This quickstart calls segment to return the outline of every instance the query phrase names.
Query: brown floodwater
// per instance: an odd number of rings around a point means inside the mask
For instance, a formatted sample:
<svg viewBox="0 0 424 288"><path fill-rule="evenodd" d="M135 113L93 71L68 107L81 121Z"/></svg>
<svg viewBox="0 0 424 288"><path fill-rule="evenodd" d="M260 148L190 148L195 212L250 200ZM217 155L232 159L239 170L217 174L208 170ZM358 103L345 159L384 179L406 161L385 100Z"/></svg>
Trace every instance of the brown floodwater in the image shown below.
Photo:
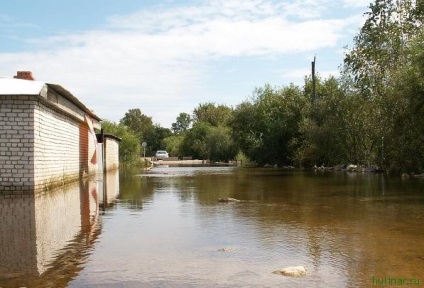
<svg viewBox="0 0 424 288"><path fill-rule="evenodd" d="M145 172L133 169L108 174L106 181L90 181L43 194L13 198L0 195L0 287L260 287L419 287L424 284L424 179L403 180L382 174L286 171L272 168L266 169L226 167L173 167L159 166ZM303 265L307 271L306 277L292 278L271 273L285 267ZM229 197L241 200L235 203L219 203L217 198Z"/></svg>

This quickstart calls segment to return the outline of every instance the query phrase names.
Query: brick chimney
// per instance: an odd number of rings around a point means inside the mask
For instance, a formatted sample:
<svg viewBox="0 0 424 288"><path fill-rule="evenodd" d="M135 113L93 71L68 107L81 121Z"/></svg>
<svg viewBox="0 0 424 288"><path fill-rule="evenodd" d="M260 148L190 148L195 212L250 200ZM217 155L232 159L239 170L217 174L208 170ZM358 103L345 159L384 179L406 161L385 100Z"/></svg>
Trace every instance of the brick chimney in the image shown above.
<svg viewBox="0 0 424 288"><path fill-rule="evenodd" d="M13 77L16 79L29 80L35 80L33 76L31 71L17 71L17 75Z"/></svg>

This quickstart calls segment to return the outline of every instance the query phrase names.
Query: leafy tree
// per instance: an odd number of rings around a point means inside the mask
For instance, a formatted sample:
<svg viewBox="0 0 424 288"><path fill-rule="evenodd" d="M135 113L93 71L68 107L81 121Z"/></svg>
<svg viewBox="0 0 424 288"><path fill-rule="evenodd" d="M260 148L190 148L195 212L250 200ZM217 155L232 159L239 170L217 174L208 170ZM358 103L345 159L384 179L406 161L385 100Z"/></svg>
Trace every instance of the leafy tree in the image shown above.
<svg viewBox="0 0 424 288"><path fill-rule="evenodd" d="M184 139L184 136L180 135L172 135L165 138L164 138L162 142L166 150L170 155L179 157L180 158L184 157L185 155L181 152L181 148L180 148ZM186 155L190 155L192 154L188 154Z"/></svg>
<svg viewBox="0 0 424 288"><path fill-rule="evenodd" d="M203 122L199 122L194 124L192 128L186 133L184 139L181 144L181 151L180 153L184 156L191 156L195 159L207 159L209 155L208 150L207 144L205 140L212 127L209 123Z"/></svg>
<svg viewBox="0 0 424 288"><path fill-rule="evenodd" d="M198 106L193 113L193 127L185 132L183 137L179 145L179 156L191 156L198 159L208 159L214 161L227 161L235 157L237 150L235 145L231 137L230 129L226 126L232 116L232 109L224 105L216 105L213 103L205 103ZM181 113L176 123L173 124L173 130L177 132L183 130L179 127L188 127L188 124L182 126L181 123L188 123L189 118L187 114ZM172 138L167 141L176 140Z"/></svg>
<svg viewBox="0 0 424 288"><path fill-rule="evenodd" d="M194 109L193 114L193 119L195 123L204 122L209 124L213 126L217 126L222 125L226 126L231 118L232 112L231 108L224 105L217 105L213 103L198 104L200 105Z"/></svg>
<svg viewBox="0 0 424 288"><path fill-rule="evenodd" d="M229 127L219 126L216 127L212 127L205 137L205 142L207 146L208 155L207 159L214 161L228 161L234 159L238 151L237 147L234 142L231 136L231 132Z"/></svg>
<svg viewBox="0 0 424 288"><path fill-rule="evenodd" d="M236 107L231 124L234 139L245 155L258 164L274 163L283 164L289 164L293 163L294 140L300 136L299 131L299 125L302 118L302 110L306 100L298 86L292 85L281 88L273 88L269 85L266 85L262 88L256 89L252 98L252 102L244 102Z"/></svg>
<svg viewBox="0 0 424 288"><path fill-rule="evenodd" d="M144 135L148 130L152 128L153 125L152 118L147 116L142 113L140 109L136 108L138 109L130 109L125 113L124 117L120 120L120 124L127 126L128 128L132 130L140 137L144 137Z"/></svg>
<svg viewBox="0 0 424 288"><path fill-rule="evenodd" d="M334 77L324 80L317 76L316 84L317 88L316 91L317 97L314 102L308 102L302 111L303 118L300 124L300 128L301 136L294 140L293 144L299 144L295 152L296 163L306 167L314 165L330 165L338 163L347 159L346 142L346 126L345 119L348 112L346 103L344 103L344 95L340 88L337 80ZM304 94L307 99L312 93L312 80L309 78L305 78Z"/></svg>
<svg viewBox="0 0 424 288"><path fill-rule="evenodd" d="M221 126L213 126L205 122L199 122L194 124L192 128L185 133L180 143L175 138L167 139L167 141L176 141L172 144L179 144L181 156L191 156L196 159L207 159L213 161L228 161L234 159L238 151L237 147L231 136L231 131L229 127Z"/></svg>
<svg viewBox="0 0 424 288"><path fill-rule="evenodd" d="M119 158L121 162L129 164L134 164L139 160L140 156L140 145L138 137L135 132L129 129L125 126L121 124L117 124L110 121L105 120L101 123L103 130L104 128L105 133L111 134L121 138L121 141L119 147Z"/></svg>
<svg viewBox="0 0 424 288"><path fill-rule="evenodd" d="M395 79L388 89L388 104L386 109L389 118L394 119L388 123L387 128L389 131L388 135L384 140L384 144L383 156L386 164L390 170L402 172L424 172L424 152L421 145L424 141L424 41L424 29L412 40L406 48L407 56L406 60L402 66L398 69Z"/></svg>
<svg viewBox="0 0 424 288"><path fill-rule="evenodd" d="M354 39L354 46L352 50L347 53L344 61L346 70L344 71L352 74L355 81L356 87L360 90L362 95L370 97L380 97L384 96L384 88L391 82L391 74L405 59L404 49L408 41L415 35L422 25L423 16L422 1L418 1L408 0L399 1L391 0L377 0L369 5L370 11L366 13L367 19L364 24L359 33Z"/></svg>
<svg viewBox="0 0 424 288"><path fill-rule="evenodd" d="M268 164L331 165L342 163L379 164L394 170L409 172L424 171L424 151L421 146L424 141L424 31L422 27L424 16L424 2L411 0L375 0L369 7L366 21L354 40L354 47L346 53L340 78L317 79L316 100L311 102L312 80L306 76L303 89L294 85L279 87L264 86L256 89L251 98L238 105L235 109L213 103L200 104L193 110L193 119L186 113L180 113L172 127L173 135L170 130L152 125L151 118L143 115L139 109L130 109L117 127L112 127L118 136L128 133L134 137L128 137L128 147L141 139L147 139L151 147L165 148L174 155L222 161L234 158L238 149L239 154L258 164ZM131 159L130 153L132 148L124 149L125 159Z"/></svg>
<svg viewBox="0 0 424 288"><path fill-rule="evenodd" d="M164 149L165 148L165 144L163 142L164 139L172 135L172 133L170 129L162 127L161 126L156 124L157 125L151 125L149 129L145 131L142 140L147 143L147 151L148 155L152 155L158 150Z"/></svg>
<svg viewBox="0 0 424 288"><path fill-rule="evenodd" d="M175 123L172 123L172 128L171 126L172 131L176 134L186 131L190 127L192 120L190 115L186 113L180 113L178 117L177 118Z"/></svg>
<svg viewBox="0 0 424 288"><path fill-rule="evenodd" d="M254 155L260 154L259 150L263 145L262 133L260 129L256 127L256 122L258 118L257 112L254 103L246 101L244 101L236 107L234 111L233 118L230 125L232 132L232 136L235 141L240 148L244 155L252 161L257 158L259 158Z"/></svg>
<svg viewBox="0 0 424 288"><path fill-rule="evenodd" d="M402 1L386 0L377 0L370 5L370 11L366 13L367 19L359 33L354 39L354 47L345 56L343 71L343 80L349 80L354 89L350 89L355 95L356 100L352 105L359 105L357 111L350 114L355 118L349 123L359 129L361 122L362 128L354 131L361 134L349 133L349 137L353 139L351 149L358 149L354 151L356 155L363 154L358 161L375 162L381 165L387 164L384 154L385 144L393 138L392 130L394 129L393 116L397 100L389 95L393 83L398 82L399 75L398 70L408 62L408 53L407 48L408 44L422 28L423 17L424 13L422 1L406 0ZM357 97L367 98L363 102Z"/></svg>
<svg viewBox="0 0 424 288"><path fill-rule="evenodd" d="M359 95L351 94L343 89L343 86L334 76L324 80L320 79L317 80L317 95L320 95L312 105L307 105L302 112L304 117L300 126L301 137L298 143L300 147L296 150L296 157L297 163L303 166L322 165L329 166L337 164L346 163L368 164L377 163L375 150L380 143L375 142L376 127L375 110L375 103L369 99L363 97ZM305 87L309 86L310 79L306 79ZM306 87L305 92L309 94L308 90Z"/></svg>

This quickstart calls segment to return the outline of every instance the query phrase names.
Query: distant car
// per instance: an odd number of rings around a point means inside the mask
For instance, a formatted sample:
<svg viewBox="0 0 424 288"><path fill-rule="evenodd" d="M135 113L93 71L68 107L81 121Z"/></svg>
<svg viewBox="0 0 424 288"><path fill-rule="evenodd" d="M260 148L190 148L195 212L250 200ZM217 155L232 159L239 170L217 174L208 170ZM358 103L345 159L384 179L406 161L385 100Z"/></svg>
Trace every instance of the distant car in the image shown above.
<svg viewBox="0 0 424 288"><path fill-rule="evenodd" d="M162 160L166 158L169 158L169 155L167 151L163 150L158 150L155 155L155 158L158 160Z"/></svg>

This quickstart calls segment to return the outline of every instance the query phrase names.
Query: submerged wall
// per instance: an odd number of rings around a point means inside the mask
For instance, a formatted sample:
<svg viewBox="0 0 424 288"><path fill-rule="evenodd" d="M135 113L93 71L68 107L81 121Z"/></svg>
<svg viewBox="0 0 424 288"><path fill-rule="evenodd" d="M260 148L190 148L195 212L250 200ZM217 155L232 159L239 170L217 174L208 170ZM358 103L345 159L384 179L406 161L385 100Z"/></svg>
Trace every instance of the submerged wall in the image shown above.
<svg viewBox="0 0 424 288"><path fill-rule="evenodd" d="M97 166L93 158L96 146L87 124L50 106L44 101L39 99L35 96L28 96L17 95L0 97L0 194L24 194L47 190L59 185L77 180L82 177L96 172Z"/></svg>
<svg viewBox="0 0 424 288"><path fill-rule="evenodd" d="M34 114L36 103L35 98L31 96L18 95L20 96L4 96L0 97L0 193L15 193L22 194L22 191L27 191L34 188Z"/></svg>
<svg viewBox="0 0 424 288"><path fill-rule="evenodd" d="M56 187L78 180L84 179L88 176L96 174L99 170L98 159L104 160L99 154L97 140L94 128L100 129L100 118L96 115L68 91L61 86L37 81L0 78L0 195L22 195L48 191ZM105 135L104 144L106 171L119 168L119 143L121 139L112 135Z"/></svg>
<svg viewBox="0 0 424 288"><path fill-rule="evenodd" d="M106 170L108 171L113 170L119 168L119 143L122 139L115 137L116 136L106 134L105 137L105 151L106 155L105 160Z"/></svg>
<svg viewBox="0 0 424 288"><path fill-rule="evenodd" d="M91 174L96 173L97 168L96 161L92 161L95 153L95 144L92 136L89 130L87 123L79 121L50 107L41 101L35 105L34 120L34 167L35 171L34 182L34 187L36 191L40 191L47 190L55 186L77 180L82 177Z"/></svg>
<svg viewBox="0 0 424 288"><path fill-rule="evenodd" d="M97 145L93 127L93 120L95 125L99 119L74 97L61 87L48 84L43 85L32 81L20 80L14 81L24 81L23 85L32 82L37 85L37 91L41 94L21 95L17 94L5 95L0 95L0 194L10 194L14 195L29 194L46 191L58 186L95 174L97 170L97 162L96 151Z"/></svg>

